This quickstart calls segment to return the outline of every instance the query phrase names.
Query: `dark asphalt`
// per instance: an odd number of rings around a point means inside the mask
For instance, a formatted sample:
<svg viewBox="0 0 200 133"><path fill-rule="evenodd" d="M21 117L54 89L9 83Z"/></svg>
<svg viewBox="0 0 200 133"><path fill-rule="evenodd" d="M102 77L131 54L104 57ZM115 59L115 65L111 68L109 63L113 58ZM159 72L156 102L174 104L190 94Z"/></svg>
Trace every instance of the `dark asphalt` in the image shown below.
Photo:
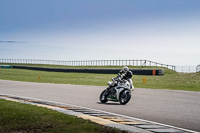
<svg viewBox="0 0 200 133"><path fill-rule="evenodd" d="M170 90L150 89L146 89L136 88L132 93L132 98L130 102L126 105L120 105L119 103L109 102L106 104L101 104L99 101L99 96L101 92L105 89L105 87L95 86L72 85L60 84L38 83L21 82L12 81L0 80L0 94L7 94L35 98L53 101L85 107L102 110L124 115L138 118L170 125L178 127L192 130L200 132L200 92L178 91Z"/></svg>

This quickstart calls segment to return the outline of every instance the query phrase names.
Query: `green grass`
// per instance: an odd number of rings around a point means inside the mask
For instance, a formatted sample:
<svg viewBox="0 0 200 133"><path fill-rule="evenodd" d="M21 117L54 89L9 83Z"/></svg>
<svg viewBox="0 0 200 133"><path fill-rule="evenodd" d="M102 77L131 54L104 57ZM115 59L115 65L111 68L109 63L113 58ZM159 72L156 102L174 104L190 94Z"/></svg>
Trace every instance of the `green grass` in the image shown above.
<svg viewBox="0 0 200 133"><path fill-rule="evenodd" d="M176 74L170 74L163 76L135 76L135 82L134 82L136 87L143 88L161 89L177 90L194 91L200 91L200 73L178 73ZM143 84L141 79L143 78L146 77L147 81L145 84Z"/></svg>
<svg viewBox="0 0 200 133"><path fill-rule="evenodd" d="M32 70L12 69L0 69L0 79L8 80L21 81L35 82L48 83L66 84L85 85L102 86L106 86L107 81L116 76L115 74L100 74L78 73L68 73L54 72L36 71ZM142 88L163 89L179 90L194 91L200 91L200 73L180 73L174 72L168 69L169 70L165 70L165 75L163 76L149 76L133 75L132 79L136 88ZM146 77L147 81L144 85L143 83L143 78ZM40 79L38 79L38 76L40 76Z"/></svg>
<svg viewBox="0 0 200 133"><path fill-rule="evenodd" d="M88 120L84 120L76 117L60 113L46 108L30 105L13 102L1 99L0 102L0 133L13 132L25 132L23 133L30 132L45 133L49 132L56 133L121 133L124 132L113 128L111 128L96 124Z"/></svg>
<svg viewBox="0 0 200 133"><path fill-rule="evenodd" d="M37 71L31 70L13 69L0 69L0 79L10 80L19 81L37 82L46 83L51 83L64 84L89 85L94 85L101 86L106 85L107 81L111 79L110 78L115 76L116 75L98 74L79 73L69 73L53 72ZM40 76L40 79L37 77Z"/></svg>

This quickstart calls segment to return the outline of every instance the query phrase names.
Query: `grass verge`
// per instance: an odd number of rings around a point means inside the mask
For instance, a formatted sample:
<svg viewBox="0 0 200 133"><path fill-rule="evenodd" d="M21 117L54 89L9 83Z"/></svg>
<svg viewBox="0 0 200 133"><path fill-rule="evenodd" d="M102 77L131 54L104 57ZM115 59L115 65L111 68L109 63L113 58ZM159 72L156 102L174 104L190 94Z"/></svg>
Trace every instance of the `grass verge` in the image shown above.
<svg viewBox="0 0 200 133"><path fill-rule="evenodd" d="M59 112L44 108L31 105L23 104L5 100L1 99L0 100L0 131L1 133L12 132L20 132L25 133L30 132L35 132L39 133L41 132L64 133L62 132L69 133L121 133L124 132L113 128L111 128L96 124L88 120L84 120L76 117L60 113Z"/></svg>
<svg viewBox="0 0 200 133"><path fill-rule="evenodd" d="M46 83L68 84L81 85L83 85L106 86L107 81L116 76L115 74L102 74L80 73L68 73L54 72L36 71L32 70L12 69L0 69L0 79L8 80L21 81L35 82ZM155 76L133 75L132 79L136 88L143 88L162 89L180 90L193 91L200 91L200 73L181 73L171 72L171 70L167 70L167 71L164 76ZM143 80L144 76L147 80L147 81L144 85Z"/></svg>

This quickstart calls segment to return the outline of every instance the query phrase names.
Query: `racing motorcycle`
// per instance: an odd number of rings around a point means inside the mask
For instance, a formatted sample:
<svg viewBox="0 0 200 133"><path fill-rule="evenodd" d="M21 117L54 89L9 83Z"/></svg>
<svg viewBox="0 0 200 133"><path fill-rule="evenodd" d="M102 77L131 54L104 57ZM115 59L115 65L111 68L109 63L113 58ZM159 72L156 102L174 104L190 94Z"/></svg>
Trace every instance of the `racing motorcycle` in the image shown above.
<svg viewBox="0 0 200 133"><path fill-rule="evenodd" d="M123 105L127 104L131 98L131 91L133 91L134 87L132 83L132 81L130 78L131 82L127 80L122 80L120 75L119 74L116 78L112 78L112 82L110 81L108 81L107 85L109 85L109 87L103 91L100 95L100 98L99 98L102 103L106 103L107 101L111 101L118 102Z"/></svg>

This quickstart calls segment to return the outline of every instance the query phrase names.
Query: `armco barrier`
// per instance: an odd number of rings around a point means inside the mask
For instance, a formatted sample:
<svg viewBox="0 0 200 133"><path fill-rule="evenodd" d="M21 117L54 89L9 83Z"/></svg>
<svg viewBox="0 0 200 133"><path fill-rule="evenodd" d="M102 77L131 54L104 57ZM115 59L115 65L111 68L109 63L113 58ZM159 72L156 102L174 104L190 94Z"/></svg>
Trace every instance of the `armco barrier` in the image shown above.
<svg viewBox="0 0 200 133"><path fill-rule="evenodd" d="M0 65L0 68L11 68L11 66L9 65Z"/></svg>
<svg viewBox="0 0 200 133"><path fill-rule="evenodd" d="M51 68L35 67L19 66L12 66L12 68L20 69L37 70L42 71L59 72L67 72L84 73L88 73L105 74L116 74L122 69L74 69L58 68ZM133 73L135 75L164 75L164 73L163 69L130 69Z"/></svg>

